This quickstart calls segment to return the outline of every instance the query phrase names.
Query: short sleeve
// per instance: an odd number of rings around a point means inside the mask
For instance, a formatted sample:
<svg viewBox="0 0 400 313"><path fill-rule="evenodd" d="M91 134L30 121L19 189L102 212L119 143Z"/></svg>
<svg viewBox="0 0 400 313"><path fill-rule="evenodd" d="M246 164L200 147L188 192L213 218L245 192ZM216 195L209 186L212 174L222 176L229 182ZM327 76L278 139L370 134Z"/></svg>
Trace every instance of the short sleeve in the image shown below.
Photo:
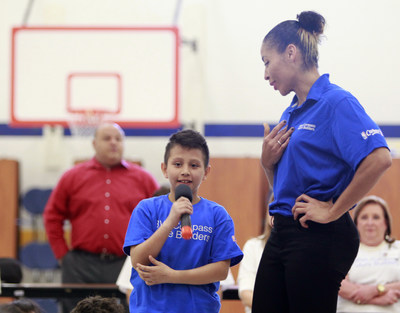
<svg viewBox="0 0 400 313"><path fill-rule="evenodd" d="M216 262L224 260L231 259L231 263L230 266L233 266L237 264L242 260L243 256L242 252L237 244L234 232L234 225L233 221L226 211L221 207L223 211L219 213L219 218L217 218L220 222L216 224L213 235L214 239L213 245L211 253L211 262Z"/></svg>
<svg viewBox="0 0 400 313"><path fill-rule="evenodd" d="M351 168L355 170L361 161L374 150L381 147L388 147L382 132L375 122L368 116L364 109L354 97L348 96L337 104L335 110L333 127L332 131L336 146L337 151L341 158L346 161Z"/></svg>
<svg viewBox="0 0 400 313"><path fill-rule="evenodd" d="M123 248L125 254L130 255L130 247L141 243L148 239L152 235L154 231L152 223L152 212L148 206L146 205L147 201L146 200L142 200L133 211L130 219L126 233L125 240Z"/></svg>

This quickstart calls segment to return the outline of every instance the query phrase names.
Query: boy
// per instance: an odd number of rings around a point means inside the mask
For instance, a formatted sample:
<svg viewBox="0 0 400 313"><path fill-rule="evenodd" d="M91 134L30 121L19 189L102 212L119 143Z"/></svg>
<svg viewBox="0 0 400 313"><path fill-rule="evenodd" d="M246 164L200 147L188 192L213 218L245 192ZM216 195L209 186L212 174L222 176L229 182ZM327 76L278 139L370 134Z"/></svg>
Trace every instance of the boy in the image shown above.
<svg viewBox="0 0 400 313"><path fill-rule="evenodd" d="M217 293L219 282L227 277L229 266L234 266L241 261L243 254L235 241L233 221L224 208L216 203L200 197L197 193L200 185L206 178L210 171L208 146L202 135L192 130L183 130L172 135L165 149L164 161L161 165L162 172L169 181L171 189L169 194L144 200L140 202L133 212L127 231L124 246L125 253L130 254L133 268L131 278L131 282L134 288L130 298L130 311L135 313L144 312L197 312L211 313L220 311L220 301ZM192 239L186 240L182 238L180 221L182 214L190 214L193 233ZM182 184L189 186L192 192L192 202L183 196L175 201L175 189Z"/></svg>

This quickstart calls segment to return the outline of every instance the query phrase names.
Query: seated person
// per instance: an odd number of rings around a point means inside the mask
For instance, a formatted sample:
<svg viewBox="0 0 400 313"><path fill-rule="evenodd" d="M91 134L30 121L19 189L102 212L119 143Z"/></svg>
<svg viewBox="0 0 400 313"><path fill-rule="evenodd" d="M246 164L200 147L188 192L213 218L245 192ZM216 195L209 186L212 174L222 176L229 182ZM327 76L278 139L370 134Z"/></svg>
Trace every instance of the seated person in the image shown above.
<svg viewBox="0 0 400 313"><path fill-rule="evenodd" d="M115 298L104 298L100 296L91 296L93 297L88 297L79 301L76 307L69 313L126 313L124 306L119 302L119 299Z"/></svg>
<svg viewBox="0 0 400 313"><path fill-rule="evenodd" d="M337 312L344 312L348 313L357 312L400 312L400 303L398 300L400 297L400 242L391 237L391 218L388 206L384 200L375 196L369 196L362 199L358 204L354 210L354 221L360 234L360 247L356 258L346 278L342 281L339 293Z"/></svg>
<svg viewBox="0 0 400 313"><path fill-rule="evenodd" d="M244 256L242 261L239 266L237 282L239 290L239 297L243 304L245 308L246 313L251 313L254 285L258 267L265 245L269 237L271 231L272 225L272 218L269 214L267 209L266 217L266 221L264 227L264 231L262 235L249 239L244 245L243 250Z"/></svg>
<svg viewBox="0 0 400 313"><path fill-rule="evenodd" d="M129 298L131 293L133 289L133 287L130 281L132 266L130 257L129 255L126 259L117 279L116 284L121 292L125 294L127 303L129 304Z"/></svg>
<svg viewBox="0 0 400 313"><path fill-rule="evenodd" d="M14 300L13 302L0 305L0 313L41 313L43 312L38 304L32 300L25 298L20 298L22 299Z"/></svg>

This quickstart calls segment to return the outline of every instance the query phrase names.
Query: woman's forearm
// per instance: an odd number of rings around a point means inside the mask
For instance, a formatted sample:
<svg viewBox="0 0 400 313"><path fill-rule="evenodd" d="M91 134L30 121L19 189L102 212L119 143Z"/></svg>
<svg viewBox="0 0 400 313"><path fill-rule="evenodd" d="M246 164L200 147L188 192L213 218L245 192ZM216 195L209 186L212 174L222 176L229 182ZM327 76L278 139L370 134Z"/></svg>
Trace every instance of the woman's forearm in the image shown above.
<svg viewBox="0 0 400 313"><path fill-rule="evenodd" d="M348 300L352 300L352 296L354 293L359 287L358 285L352 282L350 282L347 278L342 281L341 286L339 291L339 295L343 298Z"/></svg>
<svg viewBox="0 0 400 313"><path fill-rule="evenodd" d="M390 153L387 148L378 148L369 154L360 164L351 182L341 195L330 209L332 218L332 220L336 220L361 199L364 195L368 193L377 182L383 173L391 166L392 160Z"/></svg>

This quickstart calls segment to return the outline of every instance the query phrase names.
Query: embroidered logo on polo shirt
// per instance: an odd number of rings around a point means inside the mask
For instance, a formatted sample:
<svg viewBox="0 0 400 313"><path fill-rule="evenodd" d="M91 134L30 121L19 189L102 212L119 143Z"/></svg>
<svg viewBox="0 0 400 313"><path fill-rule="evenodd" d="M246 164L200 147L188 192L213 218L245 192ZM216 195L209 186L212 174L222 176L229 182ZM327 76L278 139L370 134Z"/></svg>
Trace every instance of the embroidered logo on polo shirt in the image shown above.
<svg viewBox="0 0 400 313"><path fill-rule="evenodd" d="M298 128L298 130L304 129L305 130L315 131L316 126L315 124L311 124L305 123L306 124L301 124Z"/></svg>
<svg viewBox="0 0 400 313"><path fill-rule="evenodd" d="M368 139L369 136L374 136L372 135L381 134L379 135L383 136L383 134L381 130L379 129L371 129L369 130L368 130L361 132L361 135L364 140Z"/></svg>

